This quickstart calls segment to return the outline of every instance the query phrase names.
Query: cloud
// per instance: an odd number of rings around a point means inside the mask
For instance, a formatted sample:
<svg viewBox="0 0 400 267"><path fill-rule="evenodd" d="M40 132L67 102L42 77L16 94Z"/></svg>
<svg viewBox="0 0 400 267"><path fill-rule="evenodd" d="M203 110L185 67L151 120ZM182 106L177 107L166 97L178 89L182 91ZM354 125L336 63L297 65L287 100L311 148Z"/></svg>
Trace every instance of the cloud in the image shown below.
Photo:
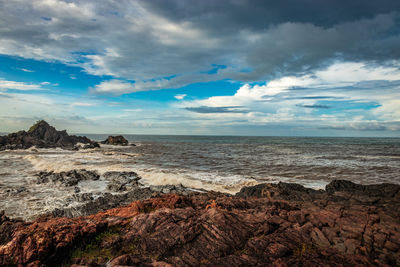
<svg viewBox="0 0 400 267"><path fill-rule="evenodd" d="M82 102L74 102L69 105L72 107L76 107L74 106L83 107L88 107L96 105L94 103Z"/></svg>
<svg viewBox="0 0 400 267"><path fill-rule="evenodd" d="M296 125L336 125L340 122L344 123L354 121L361 124L365 121L375 120L380 122L400 120L400 112L398 108L400 104L400 70L390 66L384 67L375 67L362 63L336 63L327 68L299 76L290 76L278 78L265 84L244 84L232 96L215 96L199 100L183 101L175 104L176 107L183 108L189 111L195 111L201 113L211 113L227 106L240 107L247 112L233 114L230 118L224 116L224 123L238 121L240 118L248 124L257 125L264 125L277 122ZM336 80L342 73L346 73L341 80ZM221 113L225 112L223 108Z"/></svg>
<svg viewBox="0 0 400 267"><path fill-rule="evenodd" d="M367 1L356 0L350 2L325 0L323 4L315 1L299 0L288 5L272 1L231 0L220 3L209 1L187 5L178 0L158 1L124 1L112 2L104 0L94 2L86 0L71 2L56 0L34 0L27 2L23 0L24 8L19 8L23 1L2 1L0 12L0 54L50 61L59 61L70 65L82 67L86 72L96 75L109 75L124 81L136 81L132 86L125 85L124 93L169 88L178 88L194 82L232 79L245 82L264 81L282 77L302 75L329 66L336 60L342 61L365 62L372 65L392 64L400 59L400 34L398 30L400 18L400 5L397 0ZM215 64L226 66L213 73ZM104 90L103 93L114 93L118 92Z"/></svg>
<svg viewBox="0 0 400 267"><path fill-rule="evenodd" d="M179 94L177 95L176 95L173 97L179 100L182 100L188 95L186 94Z"/></svg>
<svg viewBox="0 0 400 267"><path fill-rule="evenodd" d="M24 72L29 72L30 73L35 72L35 71L23 68L20 68L18 69Z"/></svg>
<svg viewBox="0 0 400 267"><path fill-rule="evenodd" d="M248 113L248 111L243 109L243 107L237 106L216 107L214 107L204 106L201 106L197 107L189 107L185 108L186 110L198 113Z"/></svg>
<svg viewBox="0 0 400 267"><path fill-rule="evenodd" d="M1 92L0 93L0 98L11 98L13 97L8 94Z"/></svg>
<svg viewBox="0 0 400 267"><path fill-rule="evenodd" d="M307 108L318 109L328 109L332 108L331 106L318 104L307 105L303 104L298 104L295 106Z"/></svg>
<svg viewBox="0 0 400 267"><path fill-rule="evenodd" d="M14 81L4 80L0 78L0 91L11 90L19 90L23 91L36 90L43 90L40 85L31 83L19 82Z"/></svg>
<svg viewBox="0 0 400 267"><path fill-rule="evenodd" d="M162 88L165 83L167 83L167 80L161 80L142 82L136 82L134 83L126 81L114 79L112 80L108 80L104 81L92 88L91 92L97 94L111 94L118 95L136 92L143 91L154 90L158 90Z"/></svg>

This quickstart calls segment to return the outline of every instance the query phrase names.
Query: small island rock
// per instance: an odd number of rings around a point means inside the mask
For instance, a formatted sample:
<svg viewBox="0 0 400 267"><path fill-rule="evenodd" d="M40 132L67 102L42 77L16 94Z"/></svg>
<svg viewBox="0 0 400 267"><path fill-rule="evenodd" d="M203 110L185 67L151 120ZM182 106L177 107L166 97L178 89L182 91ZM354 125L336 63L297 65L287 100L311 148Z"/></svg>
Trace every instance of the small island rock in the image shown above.
<svg viewBox="0 0 400 267"><path fill-rule="evenodd" d="M110 136L105 140L102 142L101 142L102 144L115 145L120 145L124 146L128 145L129 142L123 136L119 135L120 136Z"/></svg>

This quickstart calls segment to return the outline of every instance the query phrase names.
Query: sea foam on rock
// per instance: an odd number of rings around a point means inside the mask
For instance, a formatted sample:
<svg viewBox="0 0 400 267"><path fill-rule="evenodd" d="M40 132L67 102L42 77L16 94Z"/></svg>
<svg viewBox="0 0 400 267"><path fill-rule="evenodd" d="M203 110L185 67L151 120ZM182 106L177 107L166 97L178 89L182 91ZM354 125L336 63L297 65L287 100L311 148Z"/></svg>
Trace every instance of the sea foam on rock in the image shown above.
<svg viewBox="0 0 400 267"><path fill-rule="evenodd" d="M184 187L180 185L168 185L152 186L146 187L140 182L141 178L137 173L130 171L109 171L99 175L96 171L90 171L83 169L78 170L73 170L65 172L47 172L43 171L36 174L36 184L46 184L50 183L56 185L73 188L74 194L66 199L66 203L73 203L73 206L59 207L48 213L53 216L60 217L73 217L93 214L100 211L128 204L136 200L141 200L161 195L167 193L175 193L183 195L187 195L194 192L192 189ZM81 192L81 182L90 181L97 181L107 183L106 192Z"/></svg>
<svg viewBox="0 0 400 267"><path fill-rule="evenodd" d="M381 190L385 191L387 186L363 186L343 181L334 181L324 190L314 190L291 184L266 184L245 188L235 196L215 192L193 193L187 195L169 194L133 202L126 206L110 209L87 217L66 218L42 217L30 223L9 219L0 213L0 265L41 266L69 265L78 266L396 266L400 265L400 186L393 184L389 194L380 194ZM354 188L358 193L352 194Z"/></svg>

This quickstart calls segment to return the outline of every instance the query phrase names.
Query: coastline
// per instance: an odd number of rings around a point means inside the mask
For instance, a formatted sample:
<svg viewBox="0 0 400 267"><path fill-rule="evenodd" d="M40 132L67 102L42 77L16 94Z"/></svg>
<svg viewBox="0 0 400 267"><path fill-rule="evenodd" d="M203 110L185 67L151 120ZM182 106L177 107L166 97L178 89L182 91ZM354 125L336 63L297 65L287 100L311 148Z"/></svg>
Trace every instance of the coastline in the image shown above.
<svg viewBox="0 0 400 267"><path fill-rule="evenodd" d="M400 185L386 184L365 186L346 181L337 180L330 183L325 190L313 190L297 184L262 184L244 188L235 195L212 192L181 194L159 194L143 200L135 201L128 205L106 210L87 216L71 218L49 216L39 218L31 222L8 219L3 213L0 222L0 264L6 266L55 266L59 265L84 266L178 266L182 265L199 266L226 266L249 265L289 266L294 265L313 266L328 265L377 266L398 265L400 258L400 221Z"/></svg>
<svg viewBox="0 0 400 267"><path fill-rule="evenodd" d="M230 153L233 144L223 145L212 150L216 143L202 143L194 149L193 143L181 143L168 150L168 143L160 146L131 145L123 136L109 136L102 146L86 137L69 136L65 131L59 131L42 120L26 131L20 131L0 138L3 166L8 169L0 174L4 179L0 187L5 194L0 200L5 204L6 210L22 214L25 219L20 219L0 210L0 266L230 266L322 266L391 266L400 264L400 185L391 183L369 185L336 179L326 183L325 189L312 189L296 183L267 183L251 178L240 179L241 175L231 176L224 181L221 177L208 176L192 187L190 179L183 186L178 178L158 179L151 184L132 166L137 167L140 153L144 155L142 163L162 162L168 168L184 165L186 159L200 166L218 158L225 169L234 168L240 173L250 169L237 166L235 159L243 159L241 166L254 162L253 151L243 143L238 144L237 154ZM259 149L263 159L273 163L276 158L266 158L265 154L274 156L290 165L274 165L290 174L302 169L302 165L292 166L290 156L303 155L301 150L292 149L295 144L270 146L263 141L252 147ZM391 158L388 180L395 176L398 160L395 148L382 157L381 147L375 147L368 156L381 161L378 165L367 165L372 174L381 171ZM336 153L321 156L322 142L314 145L315 155L308 154L299 158L303 163L333 161L337 153L342 154L343 145L336 146ZM332 170L332 166L316 164L295 180L300 181L305 174L320 169L319 173ZM357 159L363 146L353 148L357 153L347 155L360 171L364 162ZM172 166L170 159L182 152L189 157L178 158ZM266 167L263 160L257 167L264 173ZM344 176L344 168L337 168L337 175ZM204 156L205 150L208 154L221 157L209 158ZM320 177L316 175L313 181L321 183ZM25 210L20 204L31 205ZM151 162L146 162L147 157L154 157ZM197 175L208 170L201 168ZM354 177L354 171L350 167L349 171ZM309 151L310 147L299 146Z"/></svg>

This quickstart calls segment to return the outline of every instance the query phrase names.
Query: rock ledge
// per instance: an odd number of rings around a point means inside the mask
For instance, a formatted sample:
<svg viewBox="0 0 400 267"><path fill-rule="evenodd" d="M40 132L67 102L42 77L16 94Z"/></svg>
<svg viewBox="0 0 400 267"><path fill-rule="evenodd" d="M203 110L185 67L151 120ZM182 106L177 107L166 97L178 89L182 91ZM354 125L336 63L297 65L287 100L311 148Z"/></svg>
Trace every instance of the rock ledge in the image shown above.
<svg viewBox="0 0 400 267"><path fill-rule="evenodd" d="M188 195L168 194L153 198L133 202L127 206L111 209L89 216L73 218L44 217L31 222L12 220L0 212L0 266L54 266L58 265L87 266L396 266L400 265L400 185L386 185L364 186L345 181L335 181L327 186L327 191L308 189L298 185L284 183L276 184L264 184L245 188L235 196L212 192L204 193L193 193Z"/></svg>

